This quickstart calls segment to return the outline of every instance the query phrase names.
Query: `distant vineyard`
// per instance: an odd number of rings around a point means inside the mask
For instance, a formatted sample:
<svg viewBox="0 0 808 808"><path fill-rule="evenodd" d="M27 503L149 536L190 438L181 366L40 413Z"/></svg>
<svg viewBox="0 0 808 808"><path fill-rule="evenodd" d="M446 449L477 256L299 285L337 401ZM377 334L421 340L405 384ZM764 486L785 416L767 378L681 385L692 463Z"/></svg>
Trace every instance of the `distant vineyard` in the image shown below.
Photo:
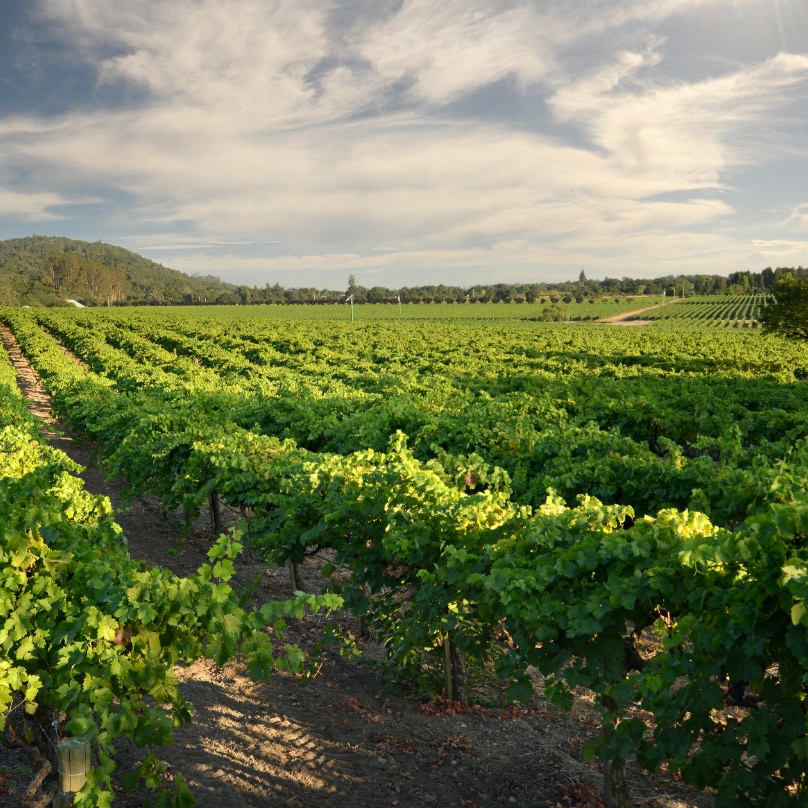
<svg viewBox="0 0 808 808"><path fill-rule="evenodd" d="M767 295L761 294L739 295L726 295L693 297L677 301L672 304L637 315L637 319L647 320L659 323L668 323L702 325L718 328L758 328L758 313L761 306L765 305Z"/></svg>
<svg viewBox="0 0 808 808"><path fill-rule="evenodd" d="M358 321L385 321L406 323L412 321L447 321L488 322L506 320L543 321L546 308L560 302L565 306L570 322L589 322L656 305L664 301L662 296L629 297L620 295L607 297L584 297L579 301L571 295L552 295L532 301L513 301L417 302L357 303L353 308L353 316ZM269 304L250 306L247 310L242 306L218 306L215 313L220 320L242 319L246 316L259 322L267 320L282 321L350 321L352 313L350 302L344 301L327 305L283 304ZM167 307L162 310L194 317L194 312L181 307Z"/></svg>

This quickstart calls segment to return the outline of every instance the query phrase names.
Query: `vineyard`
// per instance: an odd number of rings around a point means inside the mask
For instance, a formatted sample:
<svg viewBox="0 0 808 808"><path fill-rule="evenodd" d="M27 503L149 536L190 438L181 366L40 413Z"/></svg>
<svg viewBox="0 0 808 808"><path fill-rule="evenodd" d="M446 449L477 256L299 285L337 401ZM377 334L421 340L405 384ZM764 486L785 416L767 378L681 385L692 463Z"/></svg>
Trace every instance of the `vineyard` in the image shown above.
<svg viewBox="0 0 808 808"><path fill-rule="evenodd" d="M100 760L77 805L111 804L112 739L125 733L144 745L164 743L187 714L173 682L173 663L206 655L219 661L241 652L256 677L302 661L294 648L277 651L284 614L339 605L385 644L390 664L426 689L463 703L472 677L488 671L508 683L509 699L529 699L534 669L544 675L548 699L568 707L576 688L594 692L603 723L587 752L605 763L607 793L620 805L622 763L633 755L651 772L663 767L699 788L714 788L717 806L801 806L808 796L808 720L804 706L808 677L808 440L808 356L802 346L749 328L715 329L715 322L753 323L759 299L683 300L642 314L678 319L643 329L544 323L523 304L433 306L443 317L415 317L393 306L365 307L353 323L343 307L301 307L307 318L263 310L0 310L0 317L40 375L67 423L91 440L110 474L125 480L129 495L150 494L191 519L226 506L242 515L235 532L222 533L210 564L186 579L133 562L104 502L82 493L64 460L45 449L20 400L8 364L2 364L4 574L0 587L0 706L10 724L20 712L50 711L63 717L65 733L93 738ZM324 561L324 593L246 611L227 583L240 547L271 564L288 564L292 577L315 556ZM180 778L176 791L159 794L166 806L188 800ZM138 776L156 782L156 758L147 758ZM501 311L495 326L465 312ZM96 571L101 557L111 573L102 580Z"/></svg>
<svg viewBox="0 0 808 808"><path fill-rule="evenodd" d="M699 296L680 300L673 306L668 306L639 315L644 319L659 323L673 323L677 328L685 324L699 325L720 328L758 328L758 313L761 306L765 305L766 295L760 294L747 295L725 295Z"/></svg>

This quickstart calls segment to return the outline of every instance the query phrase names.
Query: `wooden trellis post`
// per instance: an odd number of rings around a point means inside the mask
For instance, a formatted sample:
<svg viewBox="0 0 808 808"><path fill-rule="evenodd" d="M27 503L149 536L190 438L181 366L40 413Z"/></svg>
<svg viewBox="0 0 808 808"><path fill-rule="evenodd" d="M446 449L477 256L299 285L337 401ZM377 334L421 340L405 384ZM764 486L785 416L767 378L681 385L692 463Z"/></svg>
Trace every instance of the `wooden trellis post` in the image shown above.
<svg viewBox="0 0 808 808"><path fill-rule="evenodd" d="M57 755L59 778L59 792L53 802L54 808L65 808L73 804L73 794L79 790L86 782L88 773L91 767L90 750L89 742L83 738L66 738L59 743L57 749Z"/></svg>
<svg viewBox="0 0 808 808"><path fill-rule="evenodd" d="M220 501L216 491L211 491L208 496L209 508L212 530L215 536L220 535L224 529L221 514Z"/></svg>

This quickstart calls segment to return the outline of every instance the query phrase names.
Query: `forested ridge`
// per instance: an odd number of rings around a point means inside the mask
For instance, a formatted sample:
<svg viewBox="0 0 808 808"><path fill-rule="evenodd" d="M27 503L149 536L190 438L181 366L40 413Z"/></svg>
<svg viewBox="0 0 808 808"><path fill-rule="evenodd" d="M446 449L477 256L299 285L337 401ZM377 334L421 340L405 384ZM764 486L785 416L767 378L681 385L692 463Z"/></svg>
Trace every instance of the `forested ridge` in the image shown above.
<svg viewBox="0 0 808 808"><path fill-rule="evenodd" d="M0 241L0 299L4 304L42 306L65 305L68 299L76 299L87 305L310 304L336 304L351 296L355 303L528 302L546 300L567 302L615 296L747 294L770 291L785 274L808 279L808 270L802 267L736 271L726 275L671 275L659 278L588 279L582 269L577 280L554 283L493 283L463 287L451 285L403 286L396 289L381 286L365 287L350 275L346 289L334 290L305 287L285 288L269 279L262 287L226 283L216 276L193 276L161 265L129 250L98 241L90 242L61 237L37 235Z"/></svg>
<svg viewBox="0 0 808 808"><path fill-rule="evenodd" d="M236 287L212 276L192 276L154 262L124 248L100 242L89 242L67 238L34 235L30 237L0 241L0 298L11 305L64 305L67 298L74 298L90 305L235 302L234 293Z"/></svg>

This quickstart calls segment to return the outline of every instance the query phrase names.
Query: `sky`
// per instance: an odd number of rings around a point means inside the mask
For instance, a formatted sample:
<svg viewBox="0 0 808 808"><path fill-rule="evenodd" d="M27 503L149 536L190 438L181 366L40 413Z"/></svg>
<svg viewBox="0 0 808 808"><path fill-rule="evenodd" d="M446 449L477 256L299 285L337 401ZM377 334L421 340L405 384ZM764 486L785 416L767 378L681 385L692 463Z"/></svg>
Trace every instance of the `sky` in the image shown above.
<svg viewBox="0 0 808 808"><path fill-rule="evenodd" d="M344 289L351 274L360 285L385 287L552 282L588 277L639 278L808 265L808 0L157 0L4 0L0 9L0 239L53 234L120 245L172 268L240 284Z"/></svg>

